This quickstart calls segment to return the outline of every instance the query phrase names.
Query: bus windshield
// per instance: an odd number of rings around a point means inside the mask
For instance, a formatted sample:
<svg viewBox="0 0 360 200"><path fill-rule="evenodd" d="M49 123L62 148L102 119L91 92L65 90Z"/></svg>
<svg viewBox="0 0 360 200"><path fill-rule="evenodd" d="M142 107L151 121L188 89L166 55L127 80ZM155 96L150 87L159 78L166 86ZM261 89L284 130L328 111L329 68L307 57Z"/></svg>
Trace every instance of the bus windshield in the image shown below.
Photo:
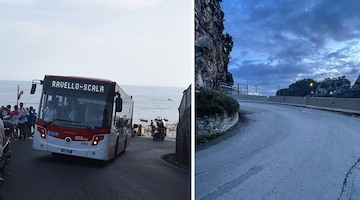
<svg viewBox="0 0 360 200"><path fill-rule="evenodd" d="M78 128L107 128L111 127L111 113L113 104L108 99L108 95L95 95L92 93L80 93L76 91L66 90L61 91L57 90L50 90L43 91L40 107L38 119L43 121L48 124L52 124L62 126L68 126Z"/></svg>

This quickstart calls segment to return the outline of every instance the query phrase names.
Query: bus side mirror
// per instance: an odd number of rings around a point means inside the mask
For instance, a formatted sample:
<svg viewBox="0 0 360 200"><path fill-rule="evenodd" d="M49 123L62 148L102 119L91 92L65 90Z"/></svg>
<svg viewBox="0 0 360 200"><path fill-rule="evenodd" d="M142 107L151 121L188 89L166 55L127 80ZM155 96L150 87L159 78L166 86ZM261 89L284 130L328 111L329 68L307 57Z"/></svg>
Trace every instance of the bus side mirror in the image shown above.
<svg viewBox="0 0 360 200"><path fill-rule="evenodd" d="M118 97L117 99L116 97L116 112L122 112L122 98Z"/></svg>
<svg viewBox="0 0 360 200"><path fill-rule="evenodd" d="M31 89L30 94L34 94L36 90L36 84L32 84L32 85Z"/></svg>

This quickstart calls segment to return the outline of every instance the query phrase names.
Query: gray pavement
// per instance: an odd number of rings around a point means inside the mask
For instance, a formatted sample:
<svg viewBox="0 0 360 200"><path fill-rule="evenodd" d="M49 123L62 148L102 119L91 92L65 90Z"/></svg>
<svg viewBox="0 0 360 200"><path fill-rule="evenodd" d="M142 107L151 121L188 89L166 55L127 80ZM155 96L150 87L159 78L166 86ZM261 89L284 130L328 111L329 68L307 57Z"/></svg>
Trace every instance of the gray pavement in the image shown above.
<svg viewBox="0 0 360 200"><path fill-rule="evenodd" d="M248 200L275 199L309 200L328 199L360 199L358 184L360 179L359 167L360 155L360 118L358 117L325 111L299 107L245 102L241 102L240 108L245 112L249 122L246 126L234 129L231 137L196 152L195 179L196 179L195 194L196 199L244 199Z"/></svg>
<svg viewBox="0 0 360 200"><path fill-rule="evenodd" d="M31 149L32 140L19 140L11 143L12 153L12 158L11 163L5 171L11 173L5 176L5 183L2 189L4 199L35 199L39 200L44 199L75 199L79 200L84 199L190 199L190 173L165 164L159 159L159 155L174 153L175 149L175 142L167 140L165 141L154 141L150 138L134 137L131 141L130 145L124 154L120 155L113 160L108 162L87 159L60 155L55 155L47 152L35 151Z"/></svg>

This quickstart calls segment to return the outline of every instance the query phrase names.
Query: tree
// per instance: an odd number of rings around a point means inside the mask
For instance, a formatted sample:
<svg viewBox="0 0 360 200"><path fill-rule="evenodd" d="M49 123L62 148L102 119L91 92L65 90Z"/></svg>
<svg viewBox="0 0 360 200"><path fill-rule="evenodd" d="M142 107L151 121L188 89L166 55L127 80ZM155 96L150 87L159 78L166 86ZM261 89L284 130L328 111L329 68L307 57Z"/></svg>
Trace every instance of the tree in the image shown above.
<svg viewBox="0 0 360 200"><path fill-rule="evenodd" d="M277 91L276 95L279 96L310 96L314 94L318 84L315 80L311 79L302 79L304 80L297 81L297 82L290 85L288 89L282 89Z"/></svg>
<svg viewBox="0 0 360 200"><path fill-rule="evenodd" d="M224 69L226 73L226 78L225 82L228 84L233 85L233 79L232 74L228 72L228 66L231 58L230 54L233 48L233 44L234 45L232 36L227 33L226 34L222 34L222 36L221 38L223 43L224 63Z"/></svg>
<svg viewBox="0 0 360 200"><path fill-rule="evenodd" d="M281 89L276 92L276 96L289 96L289 89L285 88L287 89Z"/></svg>
<svg viewBox="0 0 360 200"><path fill-rule="evenodd" d="M309 96L313 94L311 93L314 93L316 89L318 84L315 80L311 79L305 79L298 81L295 83L294 83L289 86L289 96Z"/></svg>

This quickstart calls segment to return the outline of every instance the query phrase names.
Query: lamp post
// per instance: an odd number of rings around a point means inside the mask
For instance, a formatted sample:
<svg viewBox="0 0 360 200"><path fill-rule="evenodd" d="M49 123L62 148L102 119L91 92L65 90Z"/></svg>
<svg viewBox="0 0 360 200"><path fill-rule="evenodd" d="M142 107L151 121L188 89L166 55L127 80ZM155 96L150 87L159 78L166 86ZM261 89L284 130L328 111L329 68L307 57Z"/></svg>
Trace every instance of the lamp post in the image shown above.
<svg viewBox="0 0 360 200"><path fill-rule="evenodd" d="M314 93L313 88L314 84L312 82L308 85L311 87L311 95L312 97Z"/></svg>

